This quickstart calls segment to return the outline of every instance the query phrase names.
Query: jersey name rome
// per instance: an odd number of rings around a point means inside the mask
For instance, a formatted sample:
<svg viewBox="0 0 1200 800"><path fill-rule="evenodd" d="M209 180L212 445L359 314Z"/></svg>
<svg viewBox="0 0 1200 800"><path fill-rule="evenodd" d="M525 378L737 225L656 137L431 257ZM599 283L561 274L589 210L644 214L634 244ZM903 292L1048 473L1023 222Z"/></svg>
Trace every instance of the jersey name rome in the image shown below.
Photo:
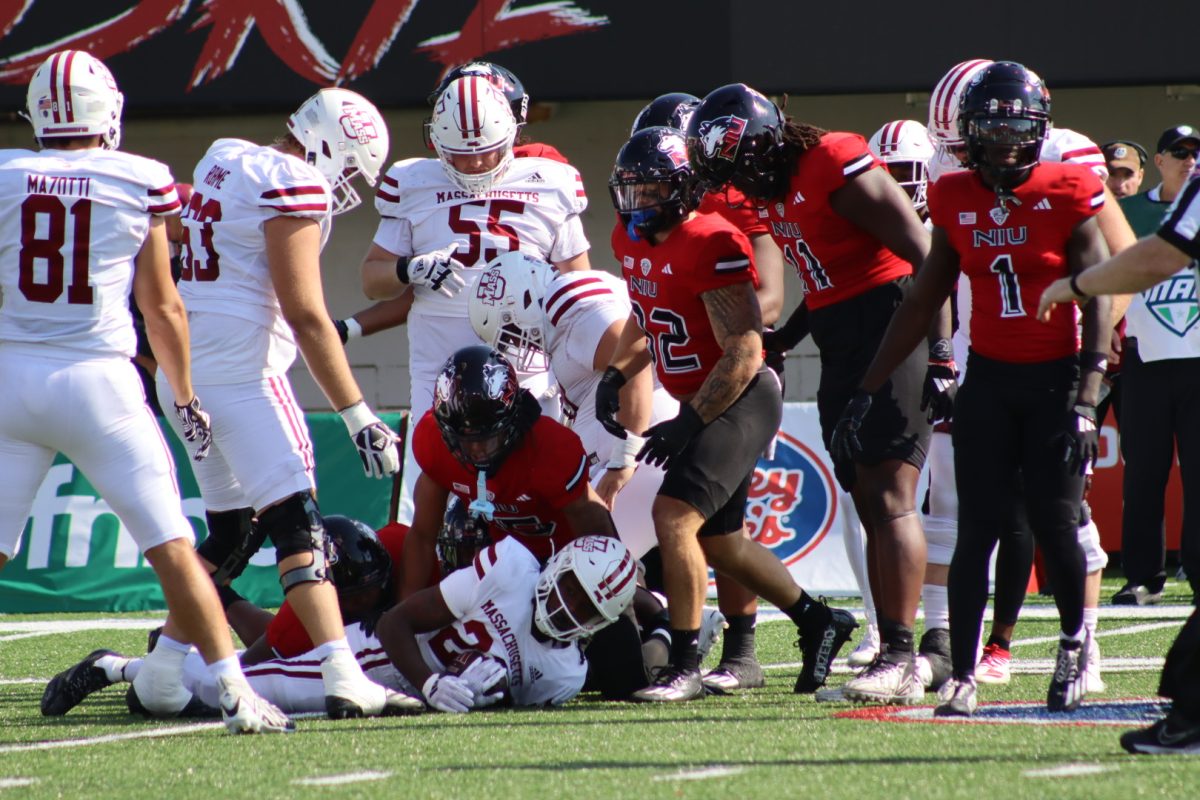
<svg viewBox="0 0 1200 800"><path fill-rule="evenodd" d="M423 286L415 286L415 297L423 314L464 318L466 303L476 280L490 261L507 252L519 250L546 261L563 262L588 250L588 244L579 216L588 204L579 173L570 165L544 158L514 158L499 182L486 193L471 194L450 181L438 159L409 159L393 164L382 179L376 197L376 209L382 218L373 242L396 256L410 257L454 247L454 257L465 266L462 276L468 285L453 299Z"/></svg>
<svg viewBox="0 0 1200 800"><path fill-rule="evenodd" d="M971 348L985 357L1011 363L1041 362L1068 357L1078 352L1078 335L1074 305L1065 303L1056 308L1049 323L1040 322L1035 316L1042 291L1052 282L1067 275L1066 244L1078 223L1098 213L1104 202L1103 185L1093 172L1077 164L1041 163L1035 166L1030 177L1012 192L1012 198L1001 206L993 189L986 187L975 171L963 171L946 175L929 189L930 219L947 234L950 244L959 255L961 272L970 280L971 306Z"/></svg>
<svg viewBox="0 0 1200 800"><path fill-rule="evenodd" d="M0 342L39 344L43 353L60 352L65 357L133 357L136 341L129 306L135 260L147 236L151 217L177 214L180 208L173 178L165 164L132 154L90 147L82 150L0 150L0 286L4 296L0 311Z"/></svg>
<svg viewBox="0 0 1200 800"><path fill-rule="evenodd" d="M282 315L269 270L263 224L278 216L315 220L320 226L322 248L328 237L332 220L331 189L320 171L298 158L270 147L238 139L217 139L194 169L192 197L183 212L184 239L181 244L182 271L179 289L189 312L203 312L190 317L193 381L199 384L236 382L285 373L295 357L294 337Z"/></svg>

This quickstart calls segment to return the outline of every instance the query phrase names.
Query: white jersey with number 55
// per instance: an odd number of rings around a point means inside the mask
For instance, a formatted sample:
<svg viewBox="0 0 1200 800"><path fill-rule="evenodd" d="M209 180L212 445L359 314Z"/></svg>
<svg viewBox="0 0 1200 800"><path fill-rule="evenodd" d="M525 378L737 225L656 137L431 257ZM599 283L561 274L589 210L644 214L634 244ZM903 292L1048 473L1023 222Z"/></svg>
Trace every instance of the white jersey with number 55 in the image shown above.
<svg viewBox="0 0 1200 800"><path fill-rule="evenodd" d="M331 189L320 171L298 158L270 147L238 139L216 140L194 170L192 196L182 215L185 234L181 247L182 271L179 289L190 315L193 382L198 385L247 381L285 373L296 356L293 334L283 318L268 267L263 224L278 216L318 220L322 247L329 236L332 216Z"/></svg>
<svg viewBox="0 0 1200 800"><path fill-rule="evenodd" d="M469 293L487 263L503 253L519 250L549 262L563 262L590 249L579 216L588 205L579 172L569 165L540 157L515 158L499 182L484 194L470 194L451 182L438 159L409 159L392 164L382 181L376 197L376 208L382 218L373 242L399 257L420 255L451 247L457 248L454 257L467 268L462 276L468 285L453 299L422 286L416 288L417 305L425 314L465 318Z"/></svg>
<svg viewBox="0 0 1200 800"><path fill-rule="evenodd" d="M0 310L0 342L36 343L71 356L134 356L136 342L128 301L136 257L147 235L151 216L177 214L180 205L168 167L156 161L128 153L93 148L81 150L0 150L0 282L4 300Z"/></svg>

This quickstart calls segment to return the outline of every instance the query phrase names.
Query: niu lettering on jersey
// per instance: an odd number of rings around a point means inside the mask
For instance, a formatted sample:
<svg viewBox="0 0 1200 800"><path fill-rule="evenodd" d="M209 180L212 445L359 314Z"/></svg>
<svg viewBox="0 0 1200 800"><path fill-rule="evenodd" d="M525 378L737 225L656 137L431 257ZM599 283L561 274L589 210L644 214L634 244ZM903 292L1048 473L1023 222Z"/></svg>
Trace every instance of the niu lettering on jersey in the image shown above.
<svg viewBox="0 0 1200 800"><path fill-rule="evenodd" d="M757 288L758 280L748 239L728 221L715 214L700 214L675 227L663 243L653 245L646 241L632 241L620 222L613 228L612 241L614 255L621 264L634 314L646 336L659 380L671 395L677 398L689 397L697 392L723 352L713 334L702 294L711 290L742 283L750 283Z"/></svg>
<svg viewBox="0 0 1200 800"><path fill-rule="evenodd" d="M1051 282L1067 275L1066 244L1077 223L1098 213L1104 202L1103 186L1094 172L1080 165L1044 163L1035 166L1030 176L1001 207L994 190L986 187L974 171L946 175L929 189L929 209L934 226L942 228L960 259L960 269L970 281L972 302L971 317L971 348L987 358L1014 363L1042 362L1068 357L1078 351L1078 336L1074 305L1059 305L1048 325L1038 321L1035 315L1041 293Z"/></svg>
<svg viewBox="0 0 1200 800"><path fill-rule="evenodd" d="M719 214L744 233L747 237L751 237L769 233L769 227L766 221L766 210L755 207L742 192L728 185L718 191L705 194L698 209L700 214L711 213Z"/></svg>
<svg viewBox="0 0 1200 800"><path fill-rule="evenodd" d="M883 164L868 149L866 140L857 134L833 132L824 135L819 144L799 157L785 194L767 205L767 221L773 238L802 281L807 305L812 310L842 301L911 273L913 267L873 237L834 211L829 204L829 195L856 177Z"/></svg>
<svg viewBox="0 0 1200 800"><path fill-rule="evenodd" d="M588 471L588 460L578 436L557 422L542 416L503 462L496 474L487 478L488 498L496 508L492 528L493 534L513 536L543 562L565 544L576 537L561 509L585 494ZM446 446L432 412L427 412L417 425L413 435L413 453L422 471L437 484L469 504L475 498L477 471L463 466Z"/></svg>

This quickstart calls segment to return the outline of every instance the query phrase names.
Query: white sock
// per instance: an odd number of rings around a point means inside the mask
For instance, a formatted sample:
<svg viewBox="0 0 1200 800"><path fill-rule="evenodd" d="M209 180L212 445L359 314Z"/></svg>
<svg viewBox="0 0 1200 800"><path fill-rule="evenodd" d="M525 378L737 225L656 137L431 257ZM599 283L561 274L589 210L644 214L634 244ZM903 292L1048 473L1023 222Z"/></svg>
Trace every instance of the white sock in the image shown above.
<svg viewBox="0 0 1200 800"><path fill-rule="evenodd" d="M1098 621L1098 608L1094 607L1089 608L1085 607L1083 610L1083 622L1084 628L1088 634L1094 638Z"/></svg>
<svg viewBox="0 0 1200 800"><path fill-rule="evenodd" d="M167 650L181 653L186 655L191 650L191 645L177 641L164 634L160 634L154 651L164 648Z"/></svg>
<svg viewBox="0 0 1200 800"><path fill-rule="evenodd" d="M322 662L326 660L335 653L339 651L344 651L350 654L350 649L347 639L343 638L332 640L318 646L313 649L313 654Z"/></svg>
<svg viewBox="0 0 1200 800"><path fill-rule="evenodd" d="M922 600L924 611L924 624L925 630L940 629L949 629L949 619L948 594L946 586L930 584L922 584Z"/></svg>
<svg viewBox="0 0 1200 800"><path fill-rule="evenodd" d="M1073 634L1062 631L1060 631L1060 642L1081 642L1084 640L1086 629L1081 626L1081 628Z"/></svg>
<svg viewBox="0 0 1200 800"><path fill-rule="evenodd" d="M226 658L216 661L207 665L210 674L215 682L220 680L245 682L245 678L239 661L236 655L232 655Z"/></svg>
<svg viewBox="0 0 1200 800"><path fill-rule="evenodd" d="M117 655L105 655L96 660L95 664L97 668L103 669L108 680L114 683L132 681L141 665L141 659L132 659ZM134 670L127 669L135 662L137 662Z"/></svg>

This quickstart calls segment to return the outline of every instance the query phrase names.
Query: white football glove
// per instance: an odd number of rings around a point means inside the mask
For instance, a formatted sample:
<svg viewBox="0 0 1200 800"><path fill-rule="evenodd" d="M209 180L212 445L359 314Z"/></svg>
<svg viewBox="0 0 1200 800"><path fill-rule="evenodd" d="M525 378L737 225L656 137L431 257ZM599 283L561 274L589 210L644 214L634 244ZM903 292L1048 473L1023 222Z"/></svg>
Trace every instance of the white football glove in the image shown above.
<svg viewBox="0 0 1200 800"><path fill-rule="evenodd" d="M504 696L503 688L498 688L497 684L503 679L507 677L507 671L503 665L495 659L487 657L481 657L472 662L458 677L469 685L475 696L474 707L480 708L492 705L502 700Z"/></svg>
<svg viewBox="0 0 1200 800"><path fill-rule="evenodd" d="M425 682L422 688L423 693L430 706L437 710L449 713L465 713L471 709L474 704L474 693L469 684L460 677L434 672Z"/></svg>
<svg viewBox="0 0 1200 800"><path fill-rule="evenodd" d="M454 297L465 287L466 283L459 273L466 267L455 258L456 247L449 247L440 250L410 258L407 263L407 283L423 286L441 293L447 297Z"/></svg>
<svg viewBox="0 0 1200 800"><path fill-rule="evenodd" d="M192 399L186 406L174 405L175 413L180 422L185 440L198 445L193 458L198 462L206 458L209 453L212 442L211 420L209 414L203 410L198 397L194 395Z"/></svg>
<svg viewBox="0 0 1200 800"><path fill-rule="evenodd" d="M366 405L364 400L359 402L339 412L359 453L366 476L376 478L394 475L400 468L400 455L398 451L396 434L374 415Z"/></svg>

